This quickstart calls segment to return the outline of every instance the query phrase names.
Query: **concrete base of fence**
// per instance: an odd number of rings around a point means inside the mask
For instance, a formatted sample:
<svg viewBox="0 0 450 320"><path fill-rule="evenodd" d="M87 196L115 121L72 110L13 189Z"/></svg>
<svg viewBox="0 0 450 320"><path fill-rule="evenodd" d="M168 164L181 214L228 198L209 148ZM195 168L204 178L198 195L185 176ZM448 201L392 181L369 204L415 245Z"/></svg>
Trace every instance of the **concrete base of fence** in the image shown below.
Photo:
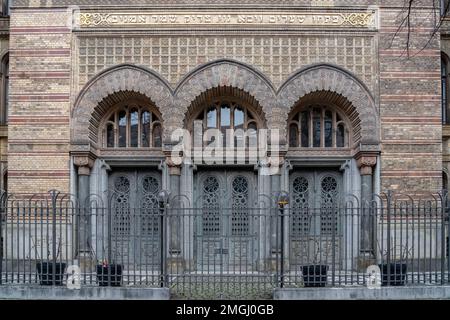
<svg viewBox="0 0 450 320"><path fill-rule="evenodd" d="M333 288L310 288L288 289L276 289L274 292L274 300L450 300L450 286L409 286L407 287L394 287L375 289L370 289L363 287Z"/></svg>
<svg viewBox="0 0 450 320"><path fill-rule="evenodd" d="M170 294L169 289L151 288L128 288L124 287L118 288L96 287L84 287L80 290L71 290L66 288L54 287L32 286L0 286L0 300L170 300Z"/></svg>

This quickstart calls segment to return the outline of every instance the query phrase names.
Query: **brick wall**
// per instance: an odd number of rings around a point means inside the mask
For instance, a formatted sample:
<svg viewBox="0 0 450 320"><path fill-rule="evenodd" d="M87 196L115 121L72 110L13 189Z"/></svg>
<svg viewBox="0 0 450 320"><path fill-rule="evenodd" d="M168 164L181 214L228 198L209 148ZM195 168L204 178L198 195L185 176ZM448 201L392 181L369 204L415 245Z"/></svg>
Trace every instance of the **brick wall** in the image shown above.
<svg viewBox="0 0 450 320"><path fill-rule="evenodd" d="M13 14L11 20L10 67L10 78L11 84L9 130L9 175L8 179L9 191L13 193L25 193L46 192L51 189L57 189L65 192L69 192L69 145L70 133L69 129L71 50L71 32L66 26L67 17L65 10L16 10Z"/></svg>
<svg viewBox="0 0 450 320"><path fill-rule="evenodd" d="M439 191L442 187L442 142L440 74L440 44L438 39L431 42L429 47L422 51L419 51L429 39L432 28L432 21L429 17L431 9L415 10L415 16L420 25L414 28L411 43L410 57L409 61L405 53L406 28L392 41L393 37L399 26L402 8L396 7L394 2L385 0L381 12L381 27L379 37L380 93L380 112L382 124L381 134L382 138L382 189L396 189L408 191Z"/></svg>

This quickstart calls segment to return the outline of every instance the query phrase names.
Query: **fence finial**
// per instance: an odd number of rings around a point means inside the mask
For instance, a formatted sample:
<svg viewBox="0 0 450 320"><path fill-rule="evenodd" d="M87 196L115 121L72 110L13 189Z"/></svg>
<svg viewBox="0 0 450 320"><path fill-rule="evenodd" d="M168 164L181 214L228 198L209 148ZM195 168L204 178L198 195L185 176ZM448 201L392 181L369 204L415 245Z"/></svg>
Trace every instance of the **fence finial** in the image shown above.
<svg viewBox="0 0 450 320"><path fill-rule="evenodd" d="M51 200L56 202L57 199L61 193L61 192L55 189L51 190L48 191L48 192L52 198L53 199Z"/></svg>
<svg viewBox="0 0 450 320"><path fill-rule="evenodd" d="M166 190L162 190L158 195L158 199L160 203L166 205L168 203L170 196L170 192L169 192Z"/></svg>

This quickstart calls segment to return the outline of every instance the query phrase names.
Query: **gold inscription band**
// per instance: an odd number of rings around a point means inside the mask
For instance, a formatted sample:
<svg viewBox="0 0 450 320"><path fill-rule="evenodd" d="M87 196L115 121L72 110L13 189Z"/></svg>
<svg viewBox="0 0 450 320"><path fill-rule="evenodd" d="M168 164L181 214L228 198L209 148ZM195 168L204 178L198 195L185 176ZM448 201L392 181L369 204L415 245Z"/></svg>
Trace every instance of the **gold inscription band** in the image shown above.
<svg viewBox="0 0 450 320"><path fill-rule="evenodd" d="M140 14L132 13L103 13L87 12L78 13L76 21L81 28L110 27L149 27L199 25L244 26L242 25L254 26L259 25L311 27L321 26L328 27L376 28L376 11L370 11L371 12L323 13L305 12L299 13L269 13L253 14L231 13L203 13L199 14L193 13L172 13L168 14L152 13L144 13Z"/></svg>

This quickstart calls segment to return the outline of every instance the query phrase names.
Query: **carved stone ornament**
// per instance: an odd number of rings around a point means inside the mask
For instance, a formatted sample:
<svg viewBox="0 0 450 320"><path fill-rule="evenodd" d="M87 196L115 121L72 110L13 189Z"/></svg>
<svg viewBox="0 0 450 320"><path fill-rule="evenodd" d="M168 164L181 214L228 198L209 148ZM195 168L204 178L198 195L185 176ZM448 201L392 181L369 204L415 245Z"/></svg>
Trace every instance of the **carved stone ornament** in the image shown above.
<svg viewBox="0 0 450 320"><path fill-rule="evenodd" d="M256 12L249 10L242 10L237 13L234 11L224 10L211 12L201 11L182 12L176 10L172 10L167 12L120 12L116 11L104 12L81 12L76 16L76 20L81 28L120 27L162 27L195 25L216 26L243 26L247 25L269 26L312 27L341 27L364 28L376 28L376 11L344 12L332 12L299 10L281 11L262 11Z"/></svg>
<svg viewBox="0 0 450 320"><path fill-rule="evenodd" d="M173 159L167 158L166 161L166 163L168 167L169 171L169 175L181 175L181 165L171 160Z"/></svg>
<svg viewBox="0 0 450 320"><path fill-rule="evenodd" d="M75 156L74 159L74 164L78 169L78 174L81 175L90 175L90 171L92 167L93 169L94 163L95 161L91 158L88 156Z"/></svg>
<svg viewBox="0 0 450 320"><path fill-rule="evenodd" d="M377 157L373 156L360 156L362 157L358 158L357 162L361 172L361 175L372 175L373 173L373 168L377 163Z"/></svg>

